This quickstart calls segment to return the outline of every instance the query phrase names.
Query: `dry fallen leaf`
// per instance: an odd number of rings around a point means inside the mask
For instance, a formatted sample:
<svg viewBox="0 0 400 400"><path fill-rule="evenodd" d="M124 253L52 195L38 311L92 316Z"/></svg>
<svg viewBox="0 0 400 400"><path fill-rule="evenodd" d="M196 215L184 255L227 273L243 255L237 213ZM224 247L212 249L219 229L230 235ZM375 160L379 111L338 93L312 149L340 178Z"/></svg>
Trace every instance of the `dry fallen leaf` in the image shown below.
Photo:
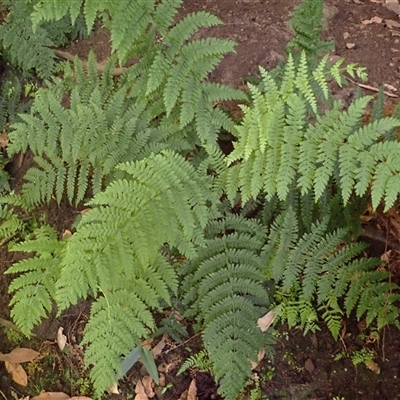
<svg viewBox="0 0 400 400"><path fill-rule="evenodd" d="M368 20L364 20L360 22L362 22L362 24L366 25L374 23L380 24L383 21L382 18L378 17L379 16L375 16Z"/></svg>
<svg viewBox="0 0 400 400"><path fill-rule="evenodd" d="M62 234L62 239L67 239L72 236L72 232L70 230L66 229Z"/></svg>
<svg viewBox="0 0 400 400"><path fill-rule="evenodd" d="M2 132L0 135L0 149L2 149L4 150L7 146L9 142L9 140L6 132Z"/></svg>
<svg viewBox="0 0 400 400"><path fill-rule="evenodd" d="M261 349L263 350L259 351L257 359L257 363L251 360L250 360L252 368L253 371L257 367L264 357L265 355L265 349Z"/></svg>
<svg viewBox="0 0 400 400"><path fill-rule="evenodd" d="M70 400L93 400L92 398L84 396L74 396L70 398L68 399Z"/></svg>
<svg viewBox="0 0 400 400"><path fill-rule="evenodd" d="M197 396L197 389L196 382L195 378L193 378L189 387L187 395L187 400L196 400Z"/></svg>
<svg viewBox="0 0 400 400"><path fill-rule="evenodd" d="M33 361L34 359L40 355L40 353L32 349L26 348L17 348L8 353L9 354L4 354L0 353L0 361L7 361L11 363L15 363L15 364Z"/></svg>
<svg viewBox="0 0 400 400"><path fill-rule="evenodd" d="M154 338L149 338L151 339L146 339L146 340L142 342L142 346L149 350L150 352L151 350L153 339Z"/></svg>
<svg viewBox="0 0 400 400"><path fill-rule="evenodd" d="M136 385L135 391L136 395L134 400L147 400L149 399L145 392L144 386L143 385L141 381L139 380Z"/></svg>
<svg viewBox="0 0 400 400"><path fill-rule="evenodd" d="M188 390L185 390L180 396L178 400L187 400Z"/></svg>
<svg viewBox="0 0 400 400"><path fill-rule="evenodd" d="M57 332L57 343L59 347L60 351L64 351L63 350L65 347L67 341L67 337L63 334L63 327L59 327L58 331Z"/></svg>
<svg viewBox="0 0 400 400"><path fill-rule="evenodd" d="M18 384L22 386L27 386L28 382L27 374L23 368L20 364L13 363L6 361L5 360L5 365L6 369L10 374L13 380Z"/></svg>
<svg viewBox="0 0 400 400"><path fill-rule="evenodd" d="M157 345L153 347L151 351L154 358L157 358L162 352L162 351L166 345L166 343L165 336L163 336L161 340L157 343Z"/></svg>
<svg viewBox="0 0 400 400"><path fill-rule="evenodd" d="M108 391L109 394L120 394L118 388L118 383L116 382L114 382L112 386L109 387L107 391Z"/></svg>
<svg viewBox="0 0 400 400"><path fill-rule="evenodd" d="M304 367L308 372L312 374L314 372L315 368L314 364L310 358L306 358L308 359L305 362Z"/></svg>
<svg viewBox="0 0 400 400"><path fill-rule="evenodd" d="M63 392L42 392L41 394L30 399L33 400L63 400L70 399L70 396Z"/></svg>
<svg viewBox="0 0 400 400"><path fill-rule="evenodd" d="M390 10L394 11L395 13L400 14L400 6L397 0L386 0L383 4L384 6Z"/></svg>
<svg viewBox="0 0 400 400"><path fill-rule="evenodd" d="M152 387L152 384L153 380L150 376L146 376L142 378L142 383L144 387L145 392L148 397L148 398L152 398L156 395L155 394Z"/></svg>
<svg viewBox="0 0 400 400"><path fill-rule="evenodd" d="M257 324L261 330L263 332L267 331L273 322L275 318L275 313L274 309L272 309L266 314L262 317L258 319Z"/></svg>
<svg viewBox="0 0 400 400"><path fill-rule="evenodd" d="M398 28L400 28L400 23L394 20L386 19L385 18L385 22L389 29Z"/></svg>
<svg viewBox="0 0 400 400"><path fill-rule="evenodd" d="M380 374L380 368L378 364L376 362L372 361L366 361L365 363L366 367L377 374Z"/></svg>

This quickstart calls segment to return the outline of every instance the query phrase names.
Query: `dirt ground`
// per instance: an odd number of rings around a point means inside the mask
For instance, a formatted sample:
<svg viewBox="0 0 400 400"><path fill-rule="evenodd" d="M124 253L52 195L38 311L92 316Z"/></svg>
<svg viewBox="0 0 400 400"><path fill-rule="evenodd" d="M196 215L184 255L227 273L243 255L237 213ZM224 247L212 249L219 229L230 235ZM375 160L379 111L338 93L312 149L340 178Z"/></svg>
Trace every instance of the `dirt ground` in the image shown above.
<svg viewBox="0 0 400 400"><path fill-rule="evenodd" d="M400 399L400 332L393 328L382 331L379 337L351 319L344 321L341 339L336 343L322 325L320 333L303 336L300 331L279 328L275 358L263 361L253 374L266 399L293 399L391 400ZM224 21L224 25L201 31L199 35L210 35L234 40L238 43L235 54L228 54L209 79L240 87L244 85L244 77L257 74L259 64L267 69L274 67L279 59L284 59L284 46L291 37L291 29L285 23L298 0L186 0L180 14L201 10L212 12ZM388 112L393 109L400 87L400 19L392 2L392 10L385 5L386 0L327 0L325 39L334 39L335 47L332 57L345 57L348 62L356 62L368 68L369 76L366 92L370 94L381 85L385 85ZM39 337L24 345L33 347L47 355L30 368L31 382L27 390L12 382L2 363L0 363L0 390L10 400L14 391L18 398L27 393L32 394L41 390L54 391L64 390L71 395L85 395L90 386L82 366L82 356L78 345L90 306L86 303L65 313L61 319L51 319L36 332ZM218 399L215 384L207 374L194 371L176 377L180 363L188 356L187 347L195 348L200 345L196 336L180 346L168 341L156 363L165 380L166 392L158 397L168 400L177 400L190 384L192 377L196 376L199 400ZM380 257L385 253L395 279L400 280L400 220L398 208L385 215L378 213L370 215L363 231L363 239L371 243L371 254ZM65 51L84 57L89 48L94 48L100 62L109 56L108 36L103 32L88 40L73 42ZM8 253L3 245L0 249L0 318L9 320L7 287L11 277L2 274L19 255ZM51 207L47 217L61 232L69 226L75 210ZM133 398L135 383L143 371L134 369L121 384L121 394L112 396L117 399ZM68 354L60 354L54 343L56 331L62 325L72 345ZM12 351L15 335L0 327L0 352ZM346 101L356 89L356 83L337 94ZM356 355L368 354L372 360L368 363L361 362L356 365ZM22 171L13 171L14 184L17 185ZM247 398L254 385L248 388Z"/></svg>

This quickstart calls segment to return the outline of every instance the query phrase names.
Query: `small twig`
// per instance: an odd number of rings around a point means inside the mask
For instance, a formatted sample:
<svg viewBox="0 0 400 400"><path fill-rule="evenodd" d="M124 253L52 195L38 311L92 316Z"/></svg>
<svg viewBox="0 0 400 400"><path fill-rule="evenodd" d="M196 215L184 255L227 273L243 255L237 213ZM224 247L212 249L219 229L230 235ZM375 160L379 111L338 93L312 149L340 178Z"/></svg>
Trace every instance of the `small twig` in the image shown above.
<svg viewBox="0 0 400 400"><path fill-rule="evenodd" d="M11 329L20 333L22 333L20 329L12 322L8 320L1 318L0 319L0 324L7 328ZM30 336L34 337L38 336L36 334L32 333L31 332Z"/></svg>
<svg viewBox="0 0 400 400"><path fill-rule="evenodd" d="M360 87L370 91L379 92L379 88L378 88L368 85L356 82L351 79L347 77L346 78L346 79L354 84L358 85ZM383 92L386 96L394 98L398 98L399 96L394 94L390 92L385 91Z"/></svg>
<svg viewBox="0 0 400 400"><path fill-rule="evenodd" d="M5 238L0 241L0 247L1 247L7 243L15 237L19 232L16 232L11 235Z"/></svg>
<svg viewBox="0 0 400 400"><path fill-rule="evenodd" d="M175 350L180 347L187 344L188 342L192 340L198 336L202 334L202 332L200 332L192 336L186 340L172 348L171 348L164 353L169 353L171 351Z"/></svg>
<svg viewBox="0 0 400 400"><path fill-rule="evenodd" d="M57 49L53 49L54 54L59 57L67 60L73 62L75 59L75 55L72 54L68 52ZM123 74L127 69L126 67L117 67L112 70L112 75L117 76L119 76ZM104 72L106 64L106 62L99 62L101 63L97 63L97 69L99 73L100 73ZM82 61L85 68L87 69L87 61Z"/></svg>

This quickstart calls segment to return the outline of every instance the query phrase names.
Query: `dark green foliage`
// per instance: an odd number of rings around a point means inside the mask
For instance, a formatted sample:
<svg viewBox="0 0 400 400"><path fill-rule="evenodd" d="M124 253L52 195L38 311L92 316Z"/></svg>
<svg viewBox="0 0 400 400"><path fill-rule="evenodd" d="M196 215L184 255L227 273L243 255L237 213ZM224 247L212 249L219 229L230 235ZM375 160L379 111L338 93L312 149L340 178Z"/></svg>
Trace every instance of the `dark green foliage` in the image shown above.
<svg viewBox="0 0 400 400"><path fill-rule="evenodd" d="M15 67L19 67L25 72L29 72L33 71L41 78L50 78L57 68L57 60L51 48L66 44L72 39L78 36L85 37L86 33L85 28L82 24L82 17L78 18L76 24L71 24L71 19L67 16L56 22L48 23L40 23L34 31L32 27L31 15L34 10L34 5L36 1L10 1L5 4L9 6L9 13L5 23L0 26L0 42L5 50L5 55Z"/></svg>
<svg viewBox="0 0 400 400"><path fill-rule="evenodd" d="M18 111L20 111L21 106L20 102L22 97L22 84L20 80L17 76L11 72L6 74L1 78L0 95L0 132L5 132L7 129L9 124L16 120Z"/></svg>
<svg viewBox="0 0 400 400"><path fill-rule="evenodd" d="M207 229L206 246L194 259L189 261L182 267L181 274L184 278L183 287L186 306L190 307L185 316L196 317L200 328L204 329L202 337L211 362L214 375L220 385L219 392L228 399L236 399L251 374L250 360L257 361L257 355L265 342L264 333L257 327L257 320L266 310L269 302L267 293L263 285L265 279L260 254L264 239L264 228L257 223L240 217L230 216L209 223Z"/></svg>
<svg viewBox="0 0 400 400"><path fill-rule="evenodd" d="M305 51L310 58L315 60L317 56L327 53L335 47L333 41L328 42L321 39L321 35L323 28L323 14L324 0L304 0L294 9L291 19L287 22L294 29L294 38L288 43L286 47L288 51Z"/></svg>
<svg viewBox="0 0 400 400"><path fill-rule="evenodd" d="M349 243L359 232L364 199L377 207L383 199L387 208L394 204L400 190L399 143L392 139L400 121L396 118L383 118L381 96L376 104L371 122L365 126L361 118L371 98L359 96L348 109L331 101L328 83L332 78L340 85L346 83L344 73L364 79L366 71L352 64L341 69L341 61L329 67L326 57L318 61L314 57L326 46L319 38L322 1L306 1L296 10L292 24L297 34L291 46L304 49L274 71L262 70L259 85L250 85L250 103L243 106L244 118L238 126L215 104L223 99L249 99L243 92L207 80L209 74L225 54L234 50L234 42L217 39L192 39L197 30L221 23L215 16L205 12L191 14L178 21L175 15L183 0L141 0L129 2L80 0L16 2L26 26L27 4L35 5L32 20L40 51L45 57L49 41L57 45L63 41L64 28L48 29L55 19L60 26L85 23L90 32L97 17L110 29L113 54L101 75L93 53L86 64L76 59L73 65L66 65L63 77L55 77L37 91L31 112L22 114L11 126L9 154L32 151L36 164L26 173L21 195L2 197L2 203L33 207L54 199L76 204L91 196L86 205L91 209L74 224L72 237L58 241L56 231L44 225L32 238L12 248L16 251L35 252L33 257L13 265L7 272L19 274L10 287L14 319L26 334L47 314L55 300L60 312L84 298L94 300L82 343L87 347L85 356L98 399L122 372L121 361L147 338L162 332L183 337L186 333L172 317L157 325L153 313L175 308L196 322L195 329L201 331L205 350L187 362L186 366L202 362L220 384L219 392L229 400L237 400L251 373L251 362L264 347L271 354L272 334L260 330L256 321L273 307L270 303L273 293L279 317L308 331L317 329L320 318L337 338L342 316L351 312L379 327L397 323L399 294L379 260L361 258L362 244ZM234 151L226 158L219 149L217 139L221 129L236 135ZM43 77L54 72L54 65L24 64L21 54L13 60L23 68L35 68ZM5 206L0 216L8 220L0 228L5 235L20 224ZM119 77L113 75L116 58L122 65L131 56L136 61ZM27 318L26 308L36 308ZM316 13L308 22L307 14ZM173 262L175 256L184 263Z"/></svg>

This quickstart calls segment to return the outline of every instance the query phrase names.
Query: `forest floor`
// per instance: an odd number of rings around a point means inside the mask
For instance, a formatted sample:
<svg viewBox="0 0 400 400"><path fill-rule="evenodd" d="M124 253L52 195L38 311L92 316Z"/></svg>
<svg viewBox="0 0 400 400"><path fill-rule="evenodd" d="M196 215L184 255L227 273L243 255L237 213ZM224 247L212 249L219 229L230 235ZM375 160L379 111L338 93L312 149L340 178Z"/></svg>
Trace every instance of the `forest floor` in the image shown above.
<svg viewBox="0 0 400 400"><path fill-rule="evenodd" d="M391 400L400 399L400 332L393 327L378 333L365 329L365 325L350 318L344 321L339 341L335 341L322 324L320 332L303 336L302 331L280 328L277 335L276 355L272 358L263 360L254 372L254 379L243 398L249 398L251 391L259 388L265 399L293 399ZM28 386L24 387L14 382L0 361L0 398L18 399L39 394L42 389L48 392L64 392L71 396L91 394L88 372L83 366L82 351L78 345L88 318L89 302L82 303L57 318L53 315L35 331L36 336L28 342L9 325L9 296L7 292L11 277L2 273L21 256L7 251L7 245L1 243L0 252L0 351L6 353L17 347L30 347L40 352L40 357L26 367L28 374ZM345 57L347 62L356 62L368 68L369 78L363 89L367 94L375 94L379 85L386 85L386 111L389 115L400 95L400 5L390 0L327 0L325 38L334 40L335 48L331 55L333 59ZM215 36L233 40L238 43L235 54L229 54L209 79L240 87L244 87L244 77L257 74L259 64L268 70L285 57L284 46L291 37L291 30L285 23L298 0L186 0L181 11L182 16L189 12L204 10L214 13L224 21L224 25L201 31L199 35ZM154 341L151 346L158 344L159 352L156 362L162 381L156 391L156 397L168 400L195 400L187 390L195 377L198 400L218 399L216 385L207 373L193 371L177 376L176 372L183 361L201 346L197 335L178 345L166 337ZM370 243L369 255L384 258L396 281L400 281L400 206L387 213L365 213L362 239ZM90 48L94 49L99 61L109 58L109 37L102 31L90 39L71 43L65 51L85 58ZM52 224L62 233L69 228L78 211L62 206L52 206L43 210L43 217L33 218L32 224L39 223L41 218ZM133 399L135 395L135 384L147 374L138 363L120 384L120 394L109 395L116 399ZM346 103L353 98L356 88L356 82L334 94ZM13 188L20 187L24 169L9 165ZM65 350L61 353L56 342L56 332L61 325L69 342ZM25 158L25 169L31 160Z"/></svg>

